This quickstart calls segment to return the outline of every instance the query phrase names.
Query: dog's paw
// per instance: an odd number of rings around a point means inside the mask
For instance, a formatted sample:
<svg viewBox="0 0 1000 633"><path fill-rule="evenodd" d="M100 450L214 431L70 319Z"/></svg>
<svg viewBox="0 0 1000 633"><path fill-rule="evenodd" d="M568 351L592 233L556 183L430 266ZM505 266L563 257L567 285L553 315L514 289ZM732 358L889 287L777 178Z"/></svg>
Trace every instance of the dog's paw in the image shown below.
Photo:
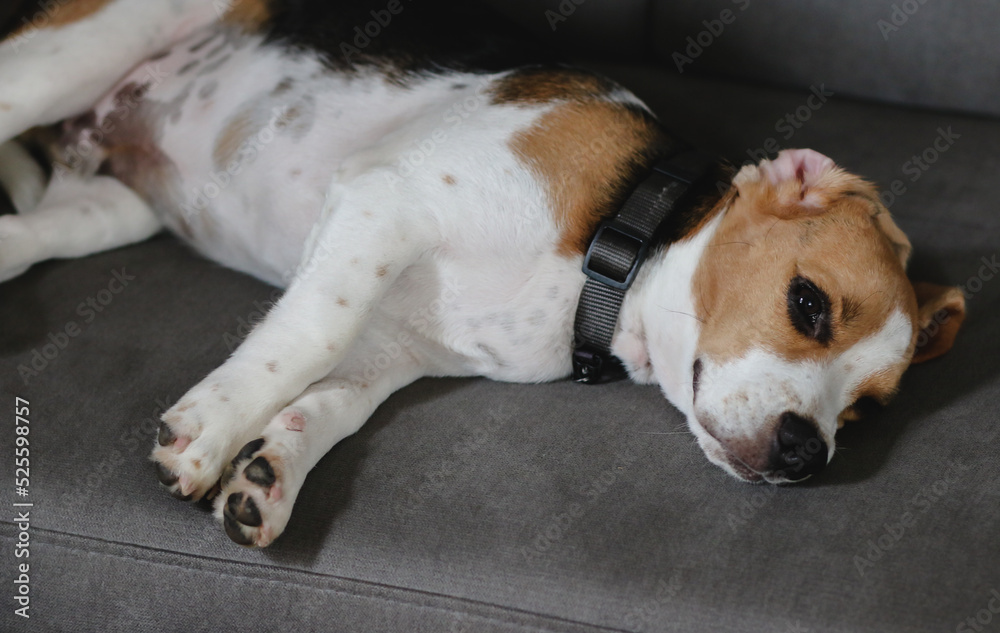
<svg viewBox="0 0 1000 633"><path fill-rule="evenodd" d="M178 467L178 460L176 456L183 452L191 442L191 436L184 434L179 436L166 421L161 421L157 438L157 445L151 457L154 462L158 479L162 485L166 487L173 497L183 501L190 501L193 497L193 492L185 493L178 474L172 469ZM173 464L172 468L166 464Z"/></svg>
<svg viewBox="0 0 1000 633"><path fill-rule="evenodd" d="M260 427L242 418L220 383L207 382L194 388L163 416L152 458L155 463L159 480L175 498L186 501L213 497L218 491L219 480L232 456L246 439L260 433Z"/></svg>
<svg viewBox="0 0 1000 633"><path fill-rule="evenodd" d="M237 544L250 547L267 547L285 530L295 498L285 495L283 460L273 443L261 438L247 444L233 460L221 481L221 492L215 500L216 516L222 520L227 536Z"/></svg>
<svg viewBox="0 0 1000 633"><path fill-rule="evenodd" d="M295 407L289 407L274 417L261 433L261 437L246 444L228 466L221 480L221 492L215 500L216 515L223 523L227 535L237 544L253 547L266 547L282 534L289 520L296 498L308 472L307 449L311 441L306 432L306 416Z"/></svg>

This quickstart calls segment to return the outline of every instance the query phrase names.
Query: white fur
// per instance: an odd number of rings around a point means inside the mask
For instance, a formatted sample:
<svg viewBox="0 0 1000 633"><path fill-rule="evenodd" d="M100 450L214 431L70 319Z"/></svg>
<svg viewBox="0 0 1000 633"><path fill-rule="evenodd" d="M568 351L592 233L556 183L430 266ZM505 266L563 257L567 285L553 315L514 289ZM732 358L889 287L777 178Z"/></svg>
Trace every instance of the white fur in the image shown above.
<svg viewBox="0 0 1000 633"><path fill-rule="evenodd" d="M723 216L722 212L696 234L657 254L641 271L633 287L626 296L619 322L620 329L613 343L613 352L625 361L632 378L638 382L658 383L669 401L687 416L692 415L692 370L701 329L697 310L692 293L695 272Z"/></svg>
<svg viewBox="0 0 1000 633"><path fill-rule="evenodd" d="M113 178L100 176L86 180L70 177L52 182L36 207L26 213L0 216L0 282L19 276L34 263L52 258L80 257L147 239L163 228L146 203L135 193Z"/></svg>

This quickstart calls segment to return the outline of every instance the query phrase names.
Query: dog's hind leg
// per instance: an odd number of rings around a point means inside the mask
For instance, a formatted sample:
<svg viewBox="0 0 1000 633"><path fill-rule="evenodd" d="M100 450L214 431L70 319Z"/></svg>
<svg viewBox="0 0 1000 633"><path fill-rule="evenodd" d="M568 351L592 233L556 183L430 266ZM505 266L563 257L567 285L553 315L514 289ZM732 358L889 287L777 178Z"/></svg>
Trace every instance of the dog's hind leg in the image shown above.
<svg viewBox="0 0 1000 633"><path fill-rule="evenodd" d="M5 143L0 143L0 185L6 192L18 213L25 213L36 208L44 193L47 185L45 171L20 143L12 141Z"/></svg>
<svg viewBox="0 0 1000 633"><path fill-rule="evenodd" d="M258 437L269 420L313 384L329 375L345 358L365 328L380 299L401 273L438 242L437 226L430 212L419 205L420 196L403 196L387 188L384 174L376 173L357 178L347 189L337 184L328 191L326 217L287 292L261 324L247 338L228 361L199 383L163 416L164 423L153 454L161 481L177 497L201 498L217 484L224 467L246 443Z"/></svg>
<svg viewBox="0 0 1000 633"><path fill-rule="evenodd" d="M114 178L103 176L86 179L67 176L52 181L36 208L22 214L0 216L0 282L16 277L27 270L33 264L53 258L75 258L141 241L161 230L161 224L147 204L134 192Z"/></svg>
<svg viewBox="0 0 1000 633"><path fill-rule="evenodd" d="M296 500L308 473L332 447L358 430L389 395L424 375L425 370L418 338L410 335L398 336L392 327L379 328L373 324L353 348L349 358L339 365L333 375L313 385L269 422L259 438L246 445L223 476L221 493L215 500L216 515L224 524L227 535L239 545L266 547L284 531ZM399 354L386 354L388 348L398 349Z"/></svg>
<svg viewBox="0 0 1000 633"><path fill-rule="evenodd" d="M202 0L173 0L169 2L142 0L63 0L59 2L31 3L39 9L23 27L7 36L0 44L0 143L7 141L35 126L50 124L81 113L93 106L118 80L139 63L220 17L215 3Z"/></svg>

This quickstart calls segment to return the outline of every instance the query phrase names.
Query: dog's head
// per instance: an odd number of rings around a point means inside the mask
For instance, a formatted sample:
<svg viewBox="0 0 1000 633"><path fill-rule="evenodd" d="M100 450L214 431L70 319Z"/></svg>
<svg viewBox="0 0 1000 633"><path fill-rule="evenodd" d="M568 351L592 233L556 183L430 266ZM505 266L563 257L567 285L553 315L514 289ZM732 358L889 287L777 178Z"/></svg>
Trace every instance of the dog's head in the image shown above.
<svg viewBox="0 0 1000 633"><path fill-rule="evenodd" d="M775 482L798 481L820 471L833 455L835 431L847 420L857 418L859 400L870 398L884 403L893 395L907 366L947 352L964 317L964 298L959 289L911 283L904 271L911 247L870 184L836 167L830 159L810 150L783 151L777 159L741 169L720 205L722 217L715 220L713 233L698 262L692 279L692 297L700 328L691 368L690 407L686 407L689 424L709 459L742 480ZM662 372L651 352L651 368L657 379Z"/></svg>

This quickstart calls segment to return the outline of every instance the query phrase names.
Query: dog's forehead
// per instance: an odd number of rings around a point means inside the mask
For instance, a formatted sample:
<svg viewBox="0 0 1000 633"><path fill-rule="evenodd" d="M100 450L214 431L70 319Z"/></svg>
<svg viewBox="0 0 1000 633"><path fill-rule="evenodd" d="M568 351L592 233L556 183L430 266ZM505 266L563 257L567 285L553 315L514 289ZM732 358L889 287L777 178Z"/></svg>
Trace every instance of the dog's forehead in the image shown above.
<svg viewBox="0 0 1000 633"><path fill-rule="evenodd" d="M885 358L888 365L904 361L912 340L916 309L914 294L896 249L877 219L879 209L865 196L840 196L822 212L786 220L766 214L766 210L745 208L749 203L736 198L700 262L694 288L696 303L705 322L699 343L702 352L721 362L744 355L750 349L766 349L790 361L800 360L834 362L868 337L885 331L895 342L905 335L905 345L880 346L880 350L892 349L894 358ZM808 279L828 297L833 337L822 345L801 335L789 321L787 295L791 279L800 277ZM871 347L861 346L854 353Z"/></svg>
<svg viewBox="0 0 1000 633"><path fill-rule="evenodd" d="M870 204L860 199L849 198L837 203L824 214L787 222L783 254L786 258L794 261L803 275L822 285L826 293L848 296L864 293L865 309L879 311L885 316L898 307L905 309L910 307L907 299L912 292L896 247L877 220L878 211L871 208Z"/></svg>

